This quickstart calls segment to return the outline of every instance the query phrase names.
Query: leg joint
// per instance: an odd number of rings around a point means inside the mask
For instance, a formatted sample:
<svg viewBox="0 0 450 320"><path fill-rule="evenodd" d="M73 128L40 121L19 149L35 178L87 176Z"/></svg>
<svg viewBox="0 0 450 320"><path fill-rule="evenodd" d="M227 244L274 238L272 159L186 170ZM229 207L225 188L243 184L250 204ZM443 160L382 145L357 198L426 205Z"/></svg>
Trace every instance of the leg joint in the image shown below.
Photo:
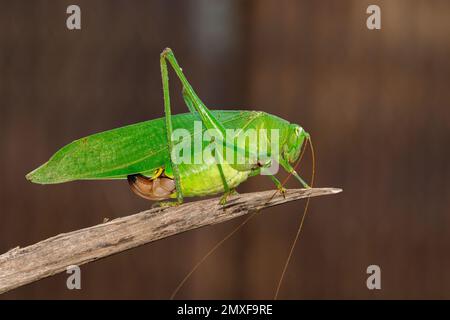
<svg viewBox="0 0 450 320"><path fill-rule="evenodd" d="M169 48L168 47L166 48L161 52L160 57L162 58L166 58L167 56L168 55L173 53L173 51Z"/></svg>

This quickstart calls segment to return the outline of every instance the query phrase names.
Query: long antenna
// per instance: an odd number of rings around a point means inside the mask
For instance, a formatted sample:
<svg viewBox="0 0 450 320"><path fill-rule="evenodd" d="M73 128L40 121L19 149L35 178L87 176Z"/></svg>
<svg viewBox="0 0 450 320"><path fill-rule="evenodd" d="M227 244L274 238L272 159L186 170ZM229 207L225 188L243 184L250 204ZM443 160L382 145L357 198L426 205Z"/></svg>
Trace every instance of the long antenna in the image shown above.
<svg viewBox="0 0 450 320"><path fill-rule="evenodd" d="M261 209L258 209L250 215L240 224L235 228L214 246L204 255L186 275L183 279L178 285L170 296L170 300L173 300L176 295L182 287L192 275L210 255L212 255L221 245L239 230L250 220L259 213ZM298 160L293 170L296 170L301 161L303 156L306 149L306 145L302 150ZM292 175L291 171L281 184L282 188L287 183ZM279 191L277 189L265 204L270 203ZM277 289L277 293L281 284L282 278L281 278ZM286 263L285 270L287 267ZM309 202L309 197L307 201ZM285 269L283 273L284 276ZM313 177L312 180L313 183ZM312 182L311 185L312 188ZM306 206L307 209L307 203Z"/></svg>
<svg viewBox="0 0 450 320"><path fill-rule="evenodd" d="M284 277L293 253L295 247L303 227L309 204L310 199L308 196L303 212L296 235L290 249L288 257L285 264L275 292L274 301L278 298L279 293ZM308 141L311 149L312 165L312 173L310 187L312 188L314 183L315 171L315 157L313 145L310 138L306 141ZM298 162L296 166L300 163Z"/></svg>
<svg viewBox="0 0 450 320"><path fill-rule="evenodd" d="M215 251L228 239L246 224L259 210L248 216L240 225L239 225L221 240L204 255L191 270L183 279L176 288L171 295L170 300L173 300L175 296L182 287L184 284L206 259Z"/></svg>

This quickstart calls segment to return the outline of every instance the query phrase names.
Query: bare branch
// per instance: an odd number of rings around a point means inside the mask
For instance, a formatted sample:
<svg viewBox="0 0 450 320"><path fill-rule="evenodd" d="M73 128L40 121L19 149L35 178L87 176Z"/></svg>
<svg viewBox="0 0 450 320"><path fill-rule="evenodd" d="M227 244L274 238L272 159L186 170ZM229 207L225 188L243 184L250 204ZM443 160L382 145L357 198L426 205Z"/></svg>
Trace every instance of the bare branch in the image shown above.
<svg viewBox="0 0 450 320"><path fill-rule="evenodd" d="M328 188L315 188L313 189L297 189L287 190L284 198L278 194L271 199L274 191L248 193L230 197L227 204L223 206L218 204L218 198L187 203L176 207L162 208L155 208L132 215L120 218L87 228L55 236L32 245L22 248L17 247L0 256L0 294L21 286L64 271L71 265L80 265L157 240L200 227L219 223L253 212L257 210L308 197L312 197L340 193L342 189Z"/></svg>

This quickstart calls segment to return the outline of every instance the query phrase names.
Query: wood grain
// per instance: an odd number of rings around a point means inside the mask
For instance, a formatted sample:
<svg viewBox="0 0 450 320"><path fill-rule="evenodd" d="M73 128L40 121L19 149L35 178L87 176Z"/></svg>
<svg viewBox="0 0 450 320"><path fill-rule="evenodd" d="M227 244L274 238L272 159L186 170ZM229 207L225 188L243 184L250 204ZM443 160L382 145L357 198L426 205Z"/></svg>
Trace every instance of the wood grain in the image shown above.
<svg viewBox="0 0 450 320"><path fill-rule="evenodd" d="M274 196L274 190L242 194L230 197L227 204L223 206L219 205L217 198L187 203L176 207L155 208L90 227L67 233L60 234L24 248L15 248L5 253L0 256L0 294L21 286L64 271L71 265L81 265L139 246L193 229L222 222L265 208L304 198L335 194L343 190L335 188L315 188L311 189L295 189L287 190L284 197L278 193Z"/></svg>

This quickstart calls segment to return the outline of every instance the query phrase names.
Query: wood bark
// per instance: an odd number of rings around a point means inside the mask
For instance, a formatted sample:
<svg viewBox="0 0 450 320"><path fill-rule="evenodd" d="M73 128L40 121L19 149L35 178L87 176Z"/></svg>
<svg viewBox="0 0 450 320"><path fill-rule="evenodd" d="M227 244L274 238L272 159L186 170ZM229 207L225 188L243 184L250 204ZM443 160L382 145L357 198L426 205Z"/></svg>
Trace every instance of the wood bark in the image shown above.
<svg viewBox="0 0 450 320"><path fill-rule="evenodd" d="M175 207L155 208L90 227L67 233L64 233L23 248L18 247L0 255L0 294L13 289L65 271L68 266L75 265L81 265L139 246L193 229L226 221L265 208L304 198L334 194L343 190L334 188L313 188L311 189L295 189L287 190L284 197L278 193L274 194L274 190L242 194L230 197L226 205L222 206L216 198L187 203Z"/></svg>

